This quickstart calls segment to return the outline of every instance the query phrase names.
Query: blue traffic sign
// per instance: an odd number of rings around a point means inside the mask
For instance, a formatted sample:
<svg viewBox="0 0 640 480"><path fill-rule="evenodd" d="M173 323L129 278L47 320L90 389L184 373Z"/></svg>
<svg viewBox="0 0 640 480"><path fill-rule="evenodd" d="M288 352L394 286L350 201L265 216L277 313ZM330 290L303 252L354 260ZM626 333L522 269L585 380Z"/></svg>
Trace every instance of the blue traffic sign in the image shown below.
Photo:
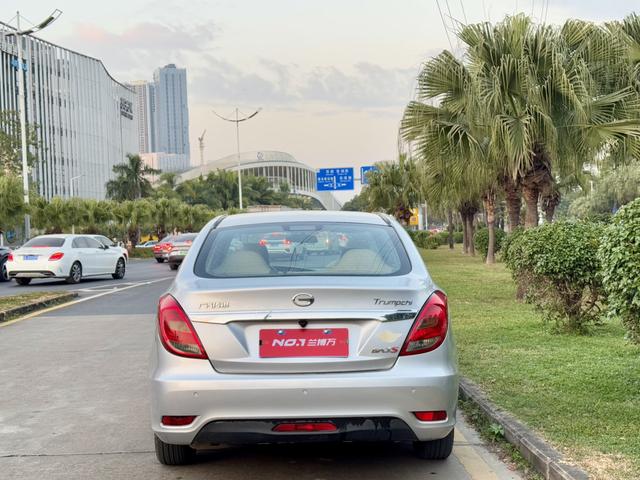
<svg viewBox="0 0 640 480"><path fill-rule="evenodd" d="M317 185L316 187L317 191L346 190L354 190L354 177L353 168L349 167L347 168L333 168L319 169L316 175L317 177Z"/></svg>
<svg viewBox="0 0 640 480"><path fill-rule="evenodd" d="M369 182L368 183L367 173L373 171L377 171L379 167L375 166L361 166L361 184L364 185L368 184Z"/></svg>

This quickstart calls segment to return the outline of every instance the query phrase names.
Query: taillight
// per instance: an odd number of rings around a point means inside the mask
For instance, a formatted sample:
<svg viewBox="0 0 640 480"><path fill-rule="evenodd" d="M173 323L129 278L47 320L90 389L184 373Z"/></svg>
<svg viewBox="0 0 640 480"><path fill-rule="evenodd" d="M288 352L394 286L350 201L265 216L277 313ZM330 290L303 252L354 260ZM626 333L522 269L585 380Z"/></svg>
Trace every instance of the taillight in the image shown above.
<svg viewBox="0 0 640 480"><path fill-rule="evenodd" d="M51 261L55 261L59 260L63 258L64 254L63 252L55 252L50 256L48 260Z"/></svg>
<svg viewBox="0 0 640 480"><path fill-rule="evenodd" d="M183 426L190 425L195 420L196 416L162 416L161 423L166 426Z"/></svg>
<svg viewBox="0 0 640 480"><path fill-rule="evenodd" d="M7 262L10 262L14 260L13 255L12 253L9 253L7 258Z"/></svg>
<svg viewBox="0 0 640 480"><path fill-rule="evenodd" d="M435 349L443 343L447 332L448 324L447 299L445 294L439 291L435 291L430 297L419 313L404 344L400 354L401 356L419 354L431 351Z"/></svg>
<svg viewBox="0 0 640 480"><path fill-rule="evenodd" d="M266 239L262 239L258 242L260 246L265 246L267 245L267 241Z"/></svg>
<svg viewBox="0 0 640 480"><path fill-rule="evenodd" d="M184 311L175 299L170 295L166 295L160 299L158 310L159 333L162 343L166 350L173 354L185 357L203 359L207 359L207 355L189 319Z"/></svg>
<svg viewBox="0 0 640 480"><path fill-rule="evenodd" d="M330 422L297 422L295 423L282 423L273 427L272 431L279 432L328 432L337 431L336 425Z"/></svg>
<svg viewBox="0 0 640 480"><path fill-rule="evenodd" d="M441 421L447 420L447 411L422 411L420 412L413 412L415 417L419 420L424 422Z"/></svg>
<svg viewBox="0 0 640 480"><path fill-rule="evenodd" d="M292 242L288 239L284 239L283 242L286 245L290 245L291 243Z"/></svg>

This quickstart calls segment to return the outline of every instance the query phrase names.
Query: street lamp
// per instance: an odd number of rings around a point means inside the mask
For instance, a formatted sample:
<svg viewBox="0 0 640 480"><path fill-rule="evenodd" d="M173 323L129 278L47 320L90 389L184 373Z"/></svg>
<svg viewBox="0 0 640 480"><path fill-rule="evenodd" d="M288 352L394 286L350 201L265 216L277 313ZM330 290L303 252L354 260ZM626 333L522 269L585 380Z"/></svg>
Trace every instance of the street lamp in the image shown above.
<svg viewBox="0 0 640 480"><path fill-rule="evenodd" d="M69 183L70 189L70 196L69 194L70 199L73 198L73 181L85 176L82 174L71 178L70 179ZM76 225L72 224L72 234L75 234L75 226Z"/></svg>
<svg viewBox="0 0 640 480"><path fill-rule="evenodd" d="M28 61L23 62L22 39L23 36L32 34L45 28L57 19L62 14L61 10L57 9L44 20L38 24L25 30L21 30L20 20L21 18L19 10L16 16L16 31L5 34L5 36L16 36L17 52L18 86L18 106L20 119L21 137L21 149L24 204L29 205L28 153L27 142L27 136L24 75L23 70L28 68ZM28 212L24 217L25 240L28 240L30 236L30 218Z"/></svg>
<svg viewBox="0 0 640 480"><path fill-rule="evenodd" d="M235 110L235 119L231 118L227 118L220 115L214 111L212 112L217 116L225 121L232 122L236 124L237 143L237 167L239 195L239 207L242 211L243 207L242 186L240 164L240 151L239 128L239 123L250 119L257 115L261 110L263 108L258 108L255 112L249 115L239 119L239 110L237 107Z"/></svg>

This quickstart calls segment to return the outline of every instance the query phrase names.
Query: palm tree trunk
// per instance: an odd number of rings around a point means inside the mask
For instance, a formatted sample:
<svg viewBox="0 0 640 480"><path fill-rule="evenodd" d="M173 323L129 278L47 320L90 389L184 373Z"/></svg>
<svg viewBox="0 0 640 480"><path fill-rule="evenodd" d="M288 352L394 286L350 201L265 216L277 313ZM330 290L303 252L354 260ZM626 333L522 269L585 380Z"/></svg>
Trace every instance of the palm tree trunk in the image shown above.
<svg viewBox="0 0 640 480"><path fill-rule="evenodd" d="M488 231L488 247L486 259L487 264L495 264L495 202L496 200L495 193L490 192L484 196L483 201L486 214L486 219Z"/></svg>
<svg viewBox="0 0 640 480"><path fill-rule="evenodd" d="M460 210L460 214L462 222L463 238L463 254L467 254L469 251L469 244L468 227L467 216L464 210Z"/></svg>
<svg viewBox="0 0 640 480"><path fill-rule="evenodd" d="M531 185L523 185L522 190L526 206L525 229L533 228L538 226L539 220L538 211L539 189L537 185L533 184Z"/></svg>
<svg viewBox="0 0 640 480"><path fill-rule="evenodd" d="M451 209L448 209L447 213L448 219L447 217L448 223L448 241L449 247L450 249L454 249L454 231L453 218L453 214Z"/></svg>
<svg viewBox="0 0 640 480"><path fill-rule="evenodd" d="M521 198L522 191L521 187L509 177L506 177L503 186L505 193L508 215L507 232L513 232L520 224L522 197Z"/></svg>
<svg viewBox="0 0 640 480"><path fill-rule="evenodd" d="M468 243L469 241L468 248L469 253L471 256L475 256L474 237L475 228L474 227L474 220L475 214L467 215L467 229Z"/></svg>

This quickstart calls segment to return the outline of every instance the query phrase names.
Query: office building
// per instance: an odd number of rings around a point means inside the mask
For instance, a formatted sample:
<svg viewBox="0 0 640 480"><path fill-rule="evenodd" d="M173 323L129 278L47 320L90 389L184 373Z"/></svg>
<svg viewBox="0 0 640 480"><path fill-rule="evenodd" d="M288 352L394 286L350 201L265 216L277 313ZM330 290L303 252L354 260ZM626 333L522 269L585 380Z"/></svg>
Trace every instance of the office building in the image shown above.
<svg viewBox="0 0 640 480"><path fill-rule="evenodd" d="M106 195L105 183L113 177L112 166L124 162L126 153L137 153L135 114L133 108L134 92L113 78L100 60L31 36L22 37L24 57L22 62L17 61L17 36L4 36L5 32L14 31L13 27L0 22L0 111L18 111L18 75L24 75L26 118L28 123L35 126L39 148L33 152L38 158L31 171L31 180L41 195L49 199L55 196L66 197L70 195L71 182L74 177L73 196L101 199Z"/></svg>
<svg viewBox="0 0 640 480"><path fill-rule="evenodd" d="M127 85L135 92L134 110L136 119L138 138L138 152L143 153L156 152L155 131L155 84L147 81L136 81Z"/></svg>
<svg viewBox="0 0 640 480"><path fill-rule="evenodd" d="M188 159L190 155L189 138L189 117L187 95L186 68L177 68L173 63L158 69L154 73L155 97L155 151L173 154L184 154Z"/></svg>

